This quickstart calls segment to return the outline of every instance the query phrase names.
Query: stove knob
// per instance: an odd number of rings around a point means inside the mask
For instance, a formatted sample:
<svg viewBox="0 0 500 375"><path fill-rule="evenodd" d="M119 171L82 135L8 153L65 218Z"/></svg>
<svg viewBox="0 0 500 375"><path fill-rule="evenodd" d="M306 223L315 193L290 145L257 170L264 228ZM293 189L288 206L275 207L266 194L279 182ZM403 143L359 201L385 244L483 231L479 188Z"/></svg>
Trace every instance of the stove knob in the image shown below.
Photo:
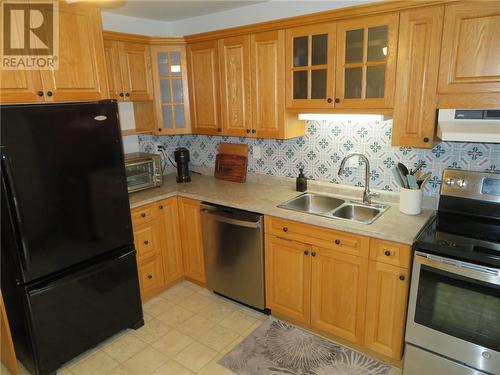
<svg viewBox="0 0 500 375"><path fill-rule="evenodd" d="M449 186L453 186L455 184L455 180L451 178L446 178L445 183L445 184Z"/></svg>
<svg viewBox="0 0 500 375"><path fill-rule="evenodd" d="M458 187L463 188L465 188L467 184L466 181L467 180L459 179L456 183Z"/></svg>

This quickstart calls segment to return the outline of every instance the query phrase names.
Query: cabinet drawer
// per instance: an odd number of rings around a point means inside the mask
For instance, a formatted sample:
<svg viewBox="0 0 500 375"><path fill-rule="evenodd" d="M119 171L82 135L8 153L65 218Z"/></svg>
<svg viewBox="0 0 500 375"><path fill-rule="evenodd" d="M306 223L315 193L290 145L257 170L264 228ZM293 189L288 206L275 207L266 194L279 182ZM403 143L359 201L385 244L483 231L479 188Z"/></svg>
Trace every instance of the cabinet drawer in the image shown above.
<svg viewBox="0 0 500 375"><path fill-rule="evenodd" d="M138 256L139 259L143 258L150 255L159 253L160 249L159 228L159 221L156 220L134 228L134 241Z"/></svg>
<svg viewBox="0 0 500 375"><path fill-rule="evenodd" d="M138 207L133 209L131 213L132 215L132 223L134 227L150 221L158 217L158 212L155 204L150 204L144 206Z"/></svg>
<svg viewBox="0 0 500 375"><path fill-rule="evenodd" d="M390 242L382 240L376 239L372 239L370 245L370 259L375 261L397 266L400 267L407 268L409 267L411 251L410 246L398 243Z"/></svg>
<svg viewBox="0 0 500 375"><path fill-rule="evenodd" d="M141 295L143 300L148 298L162 291L163 290L164 280L161 258L160 256L155 256L139 263L138 268L139 279Z"/></svg>
<svg viewBox="0 0 500 375"><path fill-rule="evenodd" d="M265 230L267 234L272 234L278 237L289 239L321 247L328 249L332 249L349 254L360 256L368 258L369 246L369 237L366 237L353 234L315 226L287 220L274 217L266 216L265 221Z"/></svg>

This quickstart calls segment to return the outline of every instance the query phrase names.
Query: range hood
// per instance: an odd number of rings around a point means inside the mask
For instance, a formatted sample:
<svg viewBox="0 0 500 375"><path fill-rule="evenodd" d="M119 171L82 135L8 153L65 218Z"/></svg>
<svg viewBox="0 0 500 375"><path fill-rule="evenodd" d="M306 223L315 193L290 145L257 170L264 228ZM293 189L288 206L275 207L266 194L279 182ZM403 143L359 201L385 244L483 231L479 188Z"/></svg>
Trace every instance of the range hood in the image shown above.
<svg viewBox="0 0 500 375"><path fill-rule="evenodd" d="M451 109L440 109L438 119L437 136L444 141L472 142L491 143L500 143L500 110L473 110Z"/></svg>

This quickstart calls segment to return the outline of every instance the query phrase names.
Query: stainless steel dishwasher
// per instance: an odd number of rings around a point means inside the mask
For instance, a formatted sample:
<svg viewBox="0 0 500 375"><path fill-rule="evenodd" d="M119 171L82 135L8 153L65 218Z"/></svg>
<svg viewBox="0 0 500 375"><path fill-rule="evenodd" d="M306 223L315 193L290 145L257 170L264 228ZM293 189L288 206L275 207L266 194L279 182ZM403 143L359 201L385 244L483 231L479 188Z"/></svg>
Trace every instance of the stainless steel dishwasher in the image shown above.
<svg viewBox="0 0 500 375"><path fill-rule="evenodd" d="M201 207L202 227L205 258L206 276L207 287L217 293L260 310L265 310L264 275L263 217L259 214L239 210L227 207L203 203Z"/></svg>

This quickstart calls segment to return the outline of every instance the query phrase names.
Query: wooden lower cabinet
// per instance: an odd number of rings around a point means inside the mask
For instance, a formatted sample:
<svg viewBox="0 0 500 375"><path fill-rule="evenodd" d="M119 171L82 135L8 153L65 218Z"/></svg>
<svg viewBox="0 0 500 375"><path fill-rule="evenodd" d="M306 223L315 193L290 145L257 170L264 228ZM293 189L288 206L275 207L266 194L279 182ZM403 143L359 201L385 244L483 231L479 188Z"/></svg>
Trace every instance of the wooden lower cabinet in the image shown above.
<svg viewBox="0 0 500 375"><path fill-rule="evenodd" d="M319 248L313 248L312 254L311 309L311 326L343 338L355 343L362 343L364 332L365 308L367 281L368 259L356 256L340 253L336 250Z"/></svg>
<svg viewBox="0 0 500 375"><path fill-rule="evenodd" d="M205 285L205 270L203 246L200 209L200 201L182 197L179 197L179 217L181 225L181 238L184 266L184 273L187 278Z"/></svg>
<svg viewBox="0 0 500 375"><path fill-rule="evenodd" d="M164 290L164 276L162 266L161 255L157 254L150 257L142 260L138 260L138 270L140 289L141 293L141 297L143 301L148 299Z"/></svg>
<svg viewBox="0 0 500 375"><path fill-rule="evenodd" d="M303 323L309 323L310 317L310 310L311 256L311 246L295 241L287 240L272 236L266 236L265 248L266 290L267 307L271 309L275 312L283 314Z"/></svg>
<svg viewBox="0 0 500 375"><path fill-rule="evenodd" d="M372 350L392 358L399 359L402 354L407 301L409 282L409 273L407 269L387 264L380 262L370 261L368 277L368 285L366 313L366 324L365 345Z"/></svg>
<svg viewBox="0 0 500 375"><path fill-rule="evenodd" d="M178 203L177 197L173 197L157 202L156 204L160 212L160 221L163 235L161 236L163 252L162 257L165 284L168 286L184 277L180 230Z"/></svg>

